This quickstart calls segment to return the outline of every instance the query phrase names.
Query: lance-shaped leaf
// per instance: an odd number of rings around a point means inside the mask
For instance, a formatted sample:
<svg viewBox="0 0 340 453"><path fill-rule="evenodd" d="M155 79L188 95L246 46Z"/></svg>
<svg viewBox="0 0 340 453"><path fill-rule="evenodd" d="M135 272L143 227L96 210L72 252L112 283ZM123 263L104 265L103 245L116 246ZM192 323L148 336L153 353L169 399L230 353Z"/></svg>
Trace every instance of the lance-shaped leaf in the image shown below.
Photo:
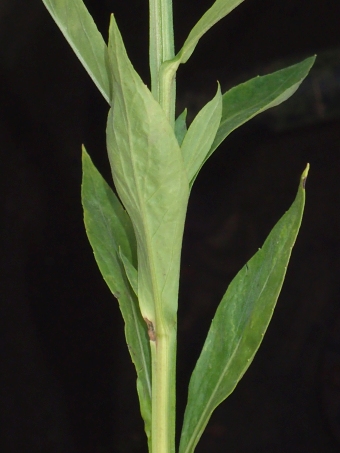
<svg viewBox="0 0 340 453"><path fill-rule="evenodd" d="M228 14L241 3L244 1L242 0L216 0L212 6L206 12L196 24L191 31L188 36L183 46L179 52L176 56L172 61L177 63L178 66L181 63L185 63L189 58L193 52L200 38L216 23Z"/></svg>
<svg viewBox="0 0 340 453"><path fill-rule="evenodd" d="M305 200L305 183L309 166L302 174L296 199L290 208L271 231L263 246L239 272L229 286L217 310L201 353L194 370L190 381L188 398L180 444L180 453L192 453L213 411L233 390L249 366L262 340L272 315L283 282L293 246L301 223Z"/></svg>
<svg viewBox="0 0 340 453"><path fill-rule="evenodd" d="M110 102L110 88L109 77L107 69L107 46L92 17L88 11L82 0L42 0L49 12L88 73L107 102Z"/></svg>
<svg viewBox="0 0 340 453"><path fill-rule="evenodd" d="M149 438L151 427L151 365L149 341L145 324L140 313L137 299L130 286L119 255L120 250L124 252L125 259L130 262L131 266L136 265L136 244L133 230L130 219L118 199L93 164L84 147L83 149L83 166L82 199L85 226L88 238L93 249L94 255L103 277L111 291L118 300L125 323L125 334L132 360L135 365L137 373L137 385L142 415L144 419L146 432Z"/></svg>
<svg viewBox="0 0 340 453"><path fill-rule="evenodd" d="M219 85L217 92L214 98L204 106L196 116L190 126L184 138L181 148L183 158L188 178L191 188L197 173L203 164L214 140L221 120L222 106L222 97Z"/></svg>
<svg viewBox="0 0 340 453"><path fill-rule="evenodd" d="M138 298L143 317L151 321L155 329L156 315L162 317L162 325L173 324L177 309L178 282L181 244L188 194L188 183L180 149L173 130L162 109L134 69L126 53L123 42L114 18L112 16L109 38L109 57L113 80L113 106L109 114L107 129L107 144L114 182L118 193L133 222L137 240L138 254Z"/></svg>
<svg viewBox="0 0 340 453"><path fill-rule="evenodd" d="M299 63L268 75L256 77L231 89L222 96L222 119L213 144L206 158L207 159L219 145L232 131L260 113L283 102L291 96L298 88L304 79L308 74L315 60L315 57L310 57Z"/></svg>

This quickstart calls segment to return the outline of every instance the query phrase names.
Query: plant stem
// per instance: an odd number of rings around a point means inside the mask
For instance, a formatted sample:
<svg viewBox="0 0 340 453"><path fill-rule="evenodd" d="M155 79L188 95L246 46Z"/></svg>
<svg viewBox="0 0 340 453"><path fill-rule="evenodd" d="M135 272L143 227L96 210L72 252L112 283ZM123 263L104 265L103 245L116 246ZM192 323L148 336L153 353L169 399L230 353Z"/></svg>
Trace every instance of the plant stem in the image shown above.
<svg viewBox="0 0 340 453"><path fill-rule="evenodd" d="M172 75L167 71L160 70L163 63L174 58L174 42L173 23L172 0L149 0L150 34L149 56L150 62L151 84L151 90L156 100L159 102L171 124L174 124L175 106L175 71Z"/></svg>
<svg viewBox="0 0 340 453"><path fill-rule="evenodd" d="M156 309L155 330L155 341L150 341L152 361L152 414L151 443L152 453L174 453L175 449L175 389L176 367L176 321L170 326L165 322L163 313ZM150 28L150 42L149 51L152 94L162 107L171 125L174 125L175 111L175 72L164 63L174 58L174 46L172 0L149 0Z"/></svg>
<svg viewBox="0 0 340 453"><path fill-rule="evenodd" d="M176 328L172 328L169 332L156 332L156 341L151 341L152 367L152 453L174 453L175 449L175 387L176 365Z"/></svg>

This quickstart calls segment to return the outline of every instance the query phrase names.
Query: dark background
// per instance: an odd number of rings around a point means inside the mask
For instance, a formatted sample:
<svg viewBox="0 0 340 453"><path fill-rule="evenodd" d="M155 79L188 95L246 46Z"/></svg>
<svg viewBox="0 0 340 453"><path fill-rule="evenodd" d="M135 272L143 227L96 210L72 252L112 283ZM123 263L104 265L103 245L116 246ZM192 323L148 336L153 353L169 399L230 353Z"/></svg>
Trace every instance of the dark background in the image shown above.
<svg viewBox="0 0 340 453"><path fill-rule="evenodd" d="M300 0L285 2L267 0L247 0L204 37L189 62L178 71L179 104L195 111L215 93L217 79L225 90L236 83L319 53L319 63L295 98L232 134L205 166L193 189L185 234L179 316L178 399L179 421L185 407L187 383L217 305L232 277L263 243L268 232L293 201L302 169L310 162L305 217L274 317L257 357L231 397L215 411L196 452L250 453L340 452L340 263L339 258L340 152L340 1ZM146 452L145 441L135 389L135 373L125 345L122 322L117 304L102 280L83 229L80 199L80 146L83 142L107 181L111 181L105 148L105 124L108 107L39 0L2 0L0 4L1 290L0 452L73 453ZM146 0L87 0L86 4L106 38L110 11L115 13L132 62L148 84L147 45L148 4ZM177 48L212 1L174 1Z"/></svg>

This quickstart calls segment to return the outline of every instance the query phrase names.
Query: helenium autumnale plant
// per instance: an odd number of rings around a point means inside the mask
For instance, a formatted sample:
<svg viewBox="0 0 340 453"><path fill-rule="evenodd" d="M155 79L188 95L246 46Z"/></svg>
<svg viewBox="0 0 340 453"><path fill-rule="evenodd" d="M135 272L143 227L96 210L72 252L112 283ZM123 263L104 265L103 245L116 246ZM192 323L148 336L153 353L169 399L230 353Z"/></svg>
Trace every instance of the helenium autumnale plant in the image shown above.
<svg viewBox="0 0 340 453"><path fill-rule="evenodd" d="M172 13L172 0L149 0L149 57L151 80L150 89L140 78L129 59L115 17L111 16L107 45L82 0L42 0L48 10L110 107L106 130L108 155L117 196L96 169L83 146L83 166L82 199L86 231L102 276L118 301L124 319L127 345L137 373L137 390L150 453L175 453L175 410L176 336L180 259L185 218L190 191L201 168L223 140L234 130L256 115L283 102L294 93L308 73L314 61L313 57L269 75L254 78L222 94L219 84L214 98L201 109L188 127L185 111L175 118L176 97L175 78L178 67L187 62L203 35L244 0L216 0L192 29L180 50L175 53ZM239 272L229 286L218 307L189 383L188 398L178 449L179 453L193 452L214 410L233 390L249 366L261 342L270 320L283 282L291 253L301 222L305 200L305 186L309 165L301 177L295 201L274 227L262 247Z"/></svg>

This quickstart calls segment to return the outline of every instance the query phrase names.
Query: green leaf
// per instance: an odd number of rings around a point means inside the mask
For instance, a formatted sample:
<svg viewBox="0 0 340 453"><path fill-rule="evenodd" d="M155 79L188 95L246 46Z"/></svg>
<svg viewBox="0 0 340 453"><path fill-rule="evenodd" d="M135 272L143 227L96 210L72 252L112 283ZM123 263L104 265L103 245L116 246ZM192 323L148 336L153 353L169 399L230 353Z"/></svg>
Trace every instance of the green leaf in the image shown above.
<svg viewBox="0 0 340 453"><path fill-rule="evenodd" d="M109 58L113 79L113 107L110 111L107 126L107 146L115 187L133 223L137 240L138 256L138 298L143 318L147 318L155 329L174 325L176 316L181 242L188 196L188 183L180 149L173 130L162 109L134 69L126 53L122 39L114 18L112 17L109 36ZM158 327L156 321L157 317L160 322Z"/></svg>
<svg viewBox="0 0 340 453"><path fill-rule="evenodd" d="M180 444L180 453L192 453L213 411L233 390L249 366L255 354L259 347L271 318L286 272L291 253L301 222L305 200L305 183L309 167L302 174L296 199L289 210L279 221L269 235L263 246L239 272L229 286L217 310L200 356L198 360L190 381L188 398Z"/></svg>
<svg viewBox="0 0 340 453"><path fill-rule="evenodd" d="M142 415L144 419L146 432L149 438L151 427L151 363L149 343L146 326L140 312L137 299L133 293L125 274L119 255L119 249L123 252L126 260L131 263L136 264L136 246L134 234L129 217L116 196L95 167L84 147L82 159L83 164L82 199L85 226L88 238L93 249L94 255L103 277L111 291L118 300L125 323L125 334L132 360L135 365L137 373L137 385Z"/></svg>
<svg viewBox="0 0 340 453"><path fill-rule="evenodd" d="M204 162L213 142L221 120L222 106L222 96L219 86L217 92L214 98L203 107L191 124L184 138L181 148L183 158L188 178L191 188L196 176Z"/></svg>
<svg viewBox="0 0 340 453"><path fill-rule="evenodd" d="M123 264L127 278L135 294L138 296L138 273L136 269L133 265L130 260L128 260L120 248L119 250L119 254Z"/></svg>
<svg viewBox="0 0 340 453"><path fill-rule="evenodd" d="M109 77L107 69L107 46L102 36L82 0L42 0L49 12L88 73L107 102L110 103L110 88Z"/></svg>
<svg viewBox="0 0 340 453"><path fill-rule="evenodd" d="M187 109L185 109L177 118L175 122L175 135L177 139L179 146L181 146L187 131L186 121L187 113Z"/></svg>
<svg viewBox="0 0 340 453"><path fill-rule="evenodd" d="M183 46L173 61L177 61L177 64L188 62L187 61L192 54L200 38L216 23L231 12L235 8L244 1L242 0L216 0L212 6L206 12L196 24L191 31Z"/></svg>
<svg viewBox="0 0 340 453"><path fill-rule="evenodd" d="M211 149L206 158L207 159L227 136L234 130L258 114L281 103L291 96L297 89L307 75L315 60L315 57L310 57L299 63L271 74L262 77L258 76L231 89L223 95L222 119Z"/></svg>

